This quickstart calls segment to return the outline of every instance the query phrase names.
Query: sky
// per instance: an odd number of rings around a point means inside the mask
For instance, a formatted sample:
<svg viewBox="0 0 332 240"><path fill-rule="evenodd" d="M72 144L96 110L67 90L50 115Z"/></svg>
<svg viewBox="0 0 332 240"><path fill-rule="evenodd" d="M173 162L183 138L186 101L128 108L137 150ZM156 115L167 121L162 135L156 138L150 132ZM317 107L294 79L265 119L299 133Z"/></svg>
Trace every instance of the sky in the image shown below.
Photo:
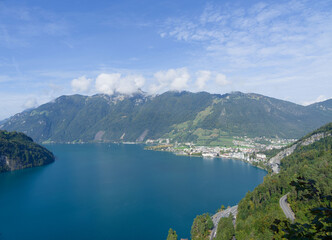
<svg viewBox="0 0 332 240"><path fill-rule="evenodd" d="M234 0L230 1L182 0L138 0L107 1L95 0L59 0L55 1L33 0L0 0L0 120L31 107L35 107L62 95L76 94L91 95L99 93L112 94L116 92L130 94L140 89L150 94L159 94L169 90L186 90L194 92L205 91L222 94L233 91L252 92L305 105L332 98L332 0L258 1Z"/></svg>

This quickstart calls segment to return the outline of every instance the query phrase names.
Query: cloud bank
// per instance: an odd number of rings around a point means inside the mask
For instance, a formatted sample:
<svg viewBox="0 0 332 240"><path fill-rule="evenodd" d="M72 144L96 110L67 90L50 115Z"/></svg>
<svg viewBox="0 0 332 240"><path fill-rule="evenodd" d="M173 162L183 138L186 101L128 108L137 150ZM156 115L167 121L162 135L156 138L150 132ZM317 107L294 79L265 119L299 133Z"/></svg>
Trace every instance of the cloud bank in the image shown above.
<svg viewBox="0 0 332 240"><path fill-rule="evenodd" d="M191 53L193 55L191 64L205 67L209 66L211 70L222 69L227 75L228 79L237 79L231 82L237 90L248 91L257 91L257 87L253 88L252 86L259 86L265 91L261 93L282 95L294 87L307 94L315 89L316 93L321 92L320 88L311 83L319 80L320 84L328 85L332 75L332 11L330 1L315 1L315 5L305 0L293 0L289 1L262 2L240 6L235 3L224 4L219 2L210 2L202 9L201 14L190 16L185 15L168 18L160 28L160 37L166 39L197 46ZM228 80L219 75L215 81L220 85L228 85ZM197 83L200 88L204 85L203 80ZM279 81L270 81L277 78ZM284 87L287 83L288 88Z"/></svg>
<svg viewBox="0 0 332 240"><path fill-rule="evenodd" d="M73 91L78 92L88 92L90 90L90 86L92 82L92 79L86 78L86 76L81 76L81 77L74 79L71 82L71 86L73 90Z"/></svg>
<svg viewBox="0 0 332 240"><path fill-rule="evenodd" d="M303 102L303 105L306 106L313 104L313 103L325 101L331 98L330 96L330 98L325 96L326 95L319 95L316 99L311 101L307 101Z"/></svg>
<svg viewBox="0 0 332 240"><path fill-rule="evenodd" d="M145 82L145 78L141 75L123 75L120 73L101 73L94 79L83 76L73 79L71 82L72 92L89 93L94 93L94 92L107 94L111 95L117 92L123 94L131 94L137 91L142 88Z"/></svg>
<svg viewBox="0 0 332 240"><path fill-rule="evenodd" d="M98 92L107 94L111 95L115 93L116 92L124 94L130 94L135 92L139 90L144 84L145 80L143 76L139 75L133 75L123 76L119 73L111 73L113 74L102 73L96 78L95 87L97 91Z"/></svg>
<svg viewBox="0 0 332 240"><path fill-rule="evenodd" d="M188 82L190 79L190 75L187 69L188 68L180 68L176 69L170 69L166 71L159 71L154 74L154 78L156 82L151 85L149 89L151 93L156 93L161 91L172 90L185 90L188 86Z"/></svg>
<svg viewBox="0 0 332 240"><path fill-rule="evenodd" d="M229 85L231 82L227 80L225 75L224 74L220 74L220 73L216 75L215 80L218 85L223 86Z"/></svg>
<svg viewBox="0 0 332 240"><path fill-rule="evenodd" d="M166 70L163 70L156 72L151 76L145 76L138 74L123 74L118 72L112 73L100 73L94 79L83 76L76 78L71 81L71 87L73 92L85 93L89 94L96 93L102 93L110 95L116 93L127 94L131 94L141 90L148 92L150 94L159 94L169 90L176 91L188 90L193 91L208 91L208 83L213 84L216 86L225 86L231 83L224 74L207 70L200 70L192 73L185 67L181 68L174 68ZM214 81L210 80L214 79Z"/></svg>
<svg viewBox="0 0 332 240"><path fill-rule="evenodd" d="M195 84L199 90L203 90L205 88L206 84L210 79L211 75L211 72L209 71L203 70L196 72L197 78L197 79L195 83Z"/></svg>

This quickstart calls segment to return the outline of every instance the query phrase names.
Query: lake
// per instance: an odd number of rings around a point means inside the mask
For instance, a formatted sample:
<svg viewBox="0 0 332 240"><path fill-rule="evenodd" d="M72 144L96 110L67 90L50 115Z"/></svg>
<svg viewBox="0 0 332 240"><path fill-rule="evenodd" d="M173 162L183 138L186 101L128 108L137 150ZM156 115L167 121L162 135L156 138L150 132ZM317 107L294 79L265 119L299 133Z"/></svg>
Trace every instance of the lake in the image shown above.
<svg viewBox="0 0 332 240"><path fill-rule="evenodd" d="M0 179L0 240L46 239L50 240L69 239L106 239L123 240L142 239L147 240L166 239L170 226L177 231L179 238L189 238L191 226L195 216L207 212L213 214L222 205L228 206L235 205L243 198L246 192L253 189L262 182L266 172L241 161L224 159L205 159L198 157L177 156L171 153L163 152L145 151L141 145L94 144L70 145L55 144L45 146L55 154L57 160L52 164L42 167L1 174Z"/></svg>

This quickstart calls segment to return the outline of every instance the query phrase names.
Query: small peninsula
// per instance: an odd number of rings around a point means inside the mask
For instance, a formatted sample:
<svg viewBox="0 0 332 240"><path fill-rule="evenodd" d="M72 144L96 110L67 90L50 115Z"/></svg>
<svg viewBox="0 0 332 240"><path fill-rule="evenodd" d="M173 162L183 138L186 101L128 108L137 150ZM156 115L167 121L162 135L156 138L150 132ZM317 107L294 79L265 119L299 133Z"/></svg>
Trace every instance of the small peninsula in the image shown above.
<svg viewBox="0 0 332 240"><path fill-rule="evenodd" d="M5 172L17 170L27 168L41 166L54 162L55 158L52 152L51 152L42 146L38 144L34 143L32 139L26 135L22 133L16 132L0 131L0 173Z"/></svg>

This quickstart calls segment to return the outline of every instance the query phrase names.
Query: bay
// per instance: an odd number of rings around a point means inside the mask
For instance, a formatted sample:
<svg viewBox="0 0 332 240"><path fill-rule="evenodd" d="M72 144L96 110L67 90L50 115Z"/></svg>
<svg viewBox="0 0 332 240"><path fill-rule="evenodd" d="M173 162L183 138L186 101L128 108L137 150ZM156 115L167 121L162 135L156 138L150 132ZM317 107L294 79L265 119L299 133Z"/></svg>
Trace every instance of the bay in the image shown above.
<svg viewBox="0 0 332 240"><path fill-rule="evenodd" d="M266 172L241 161L225 159L205 159L198 157L175 156L171 153L163 152L145 151L141 145L107 144L93 144L71 145L54 144L45 146L56 154L55 163L42 167L1 174L0 179L0 240L28 239L110 239L119 240L142 239L146 240L159 239L166 239L169 228L175 229L180 237L189 239L191 225L196 215L208 212L212 214L222 205L229 206L236 205L244 196L247 191L252 190L263 181Z"/></svg>

